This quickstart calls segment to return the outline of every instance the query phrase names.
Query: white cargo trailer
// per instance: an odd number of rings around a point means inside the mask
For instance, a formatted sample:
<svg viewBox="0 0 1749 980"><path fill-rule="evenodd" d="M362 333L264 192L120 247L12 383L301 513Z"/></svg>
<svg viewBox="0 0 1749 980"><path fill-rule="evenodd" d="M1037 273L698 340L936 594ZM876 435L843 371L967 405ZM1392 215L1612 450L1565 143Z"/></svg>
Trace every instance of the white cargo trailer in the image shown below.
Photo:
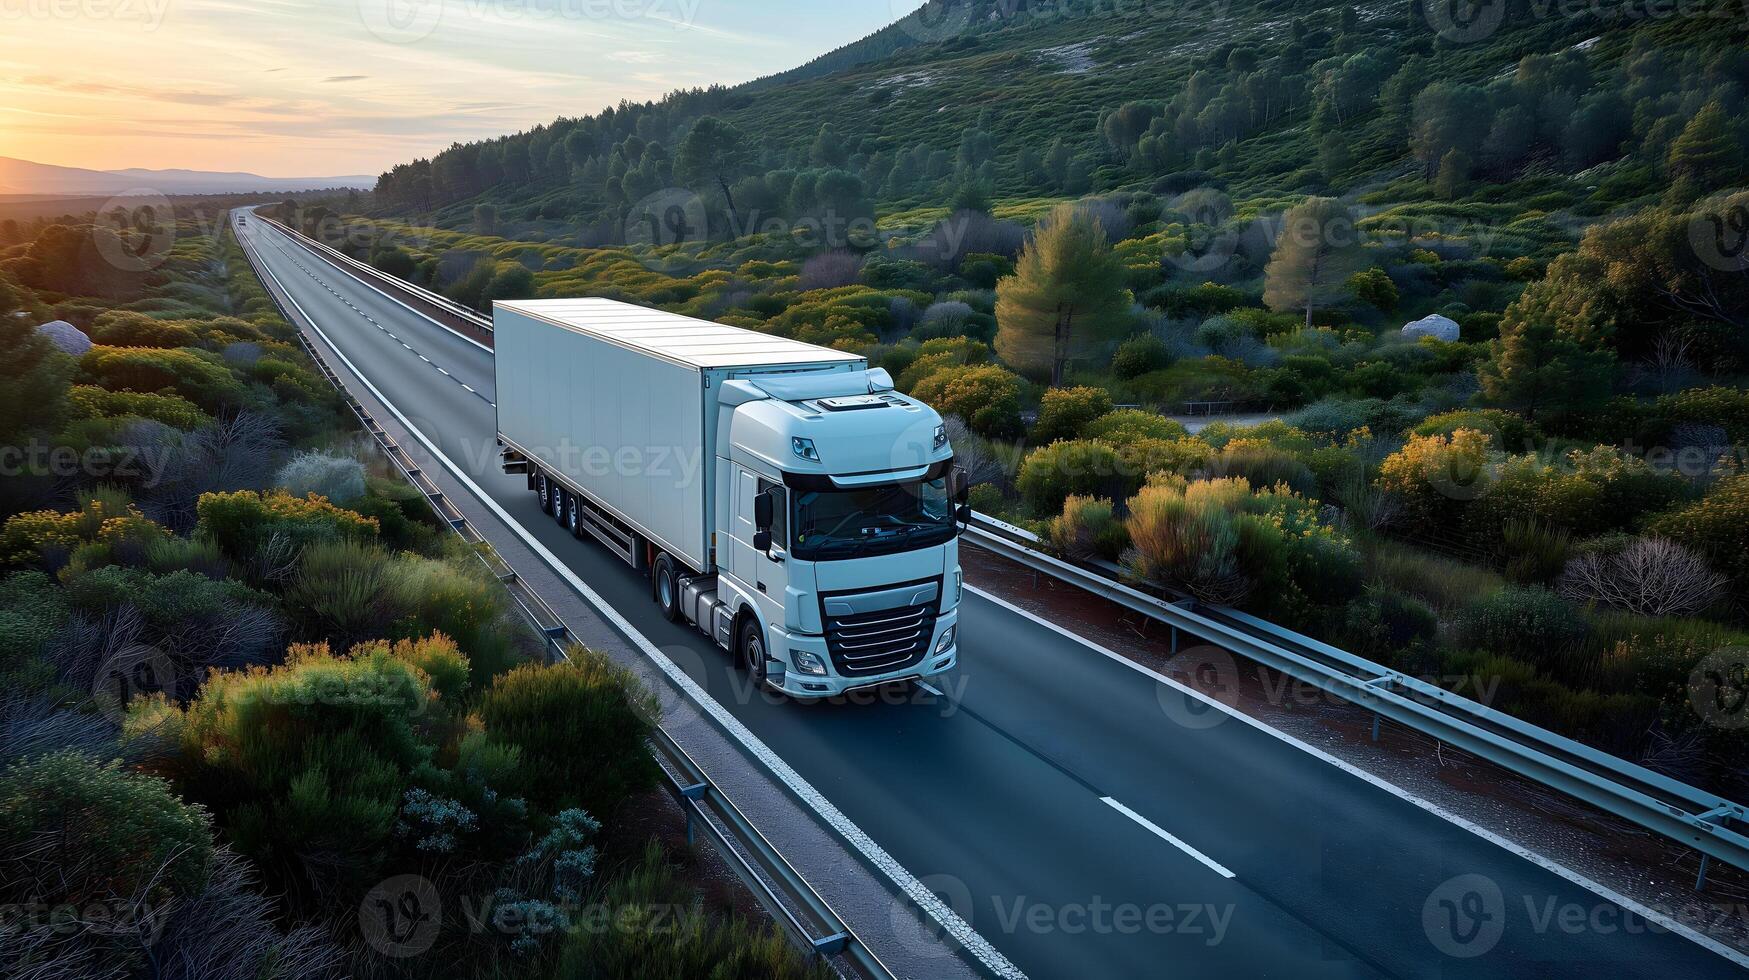
<svg viewBox="0 0 1749 980"><path fill-rule="evenodd" d="M652 596L669 619L690 621L734 655L757 679L801 698L938 674L954 666L961 576L957 558L958 507L966 494L939 416L927 406L895 391L889 377L857 355L616 301L585 299L498 302L494 311L498 428L507 470L526 472L546 511L580 537L592 537L652 579Z"/></svg>

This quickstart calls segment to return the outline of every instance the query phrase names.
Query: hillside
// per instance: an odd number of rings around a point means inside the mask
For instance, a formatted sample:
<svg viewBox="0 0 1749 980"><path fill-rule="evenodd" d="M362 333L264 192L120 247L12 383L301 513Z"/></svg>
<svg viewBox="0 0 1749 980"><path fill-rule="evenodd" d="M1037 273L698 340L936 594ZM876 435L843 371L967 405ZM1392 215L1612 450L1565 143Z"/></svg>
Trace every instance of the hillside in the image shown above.
<svg viewBox="0 0 1749 980"><path fill-rule="evenodd" d="M1420 166L1430 177L1447 150L1463 149L1470 174L1492 180L1576 174L1647 145L1659 154L1678 130L1718 90L1737 108L1749 73L1741 53L1749 34L1742 16L1564 17L1515 7L1505 23L1473 40L1449 41L1434 25L1446 22L1399 4L1335 5L1296 0L1235 0L1189 16L1162 16L1158 4L1027 3L978 0L911 17L797 69L738 87L678 92L657 103L629 104L485 143L461 145L385 173L380 203L389 214L436 212L442 225L455 228L471 216L457 205L488 201L547 234L608 238L633 204L669 187L701 193L710 212L725 208L724 188L773 171L835 171L855 179L837 196L870 201L882 214L942 203L967 181L982 182L997 199L1217 184L1238 197L1357 191ZM1416 99L1435 85L1477 85L1456 95L1476 109L1448 125L1417 128ZM1648 174L1625 174L1594 204L1600 212L1659 189ZM696 153L686 152L696 121L709 115L729 125L694 140ZM1699 6L1700 14L1741 12L1718 1ZM749 184L747 192L760 199L783 196Z"/></svg>

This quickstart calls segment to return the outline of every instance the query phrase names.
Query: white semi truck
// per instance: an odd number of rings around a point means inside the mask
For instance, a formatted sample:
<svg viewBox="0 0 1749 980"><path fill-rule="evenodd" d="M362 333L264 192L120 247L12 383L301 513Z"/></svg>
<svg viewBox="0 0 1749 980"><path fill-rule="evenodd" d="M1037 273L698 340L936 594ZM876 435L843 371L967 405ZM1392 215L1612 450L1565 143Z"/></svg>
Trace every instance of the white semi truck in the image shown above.
<svg viewBox="0 0 1749 980"><path fill-rule="evenodd" d="M651 579L652 596L666 619L691 623L731 654L755 680L800 699L831 697L851 690L936 675L954 667L962 579L957 546L967 487L936 411L896 391L888 374L857 355L607 299L498 301L494 315L498 431L506 471L524 472L547 513L577 536L594 539Z"/></svg>

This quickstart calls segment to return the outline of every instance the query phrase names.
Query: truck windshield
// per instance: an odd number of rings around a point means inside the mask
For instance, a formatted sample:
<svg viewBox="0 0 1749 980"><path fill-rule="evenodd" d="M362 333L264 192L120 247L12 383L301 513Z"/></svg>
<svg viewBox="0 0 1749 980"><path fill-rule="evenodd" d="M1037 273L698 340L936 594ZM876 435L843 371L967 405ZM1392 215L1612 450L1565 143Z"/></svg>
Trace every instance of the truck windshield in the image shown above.
<svg viewBox="0 0 1749 980"><path fill-rule="evenodd" d="M793 552L799 559L826 560L895 552L942 544L956 535L945 478L931 481L916 481L850 490L800 492L794 497Z"/></svg>

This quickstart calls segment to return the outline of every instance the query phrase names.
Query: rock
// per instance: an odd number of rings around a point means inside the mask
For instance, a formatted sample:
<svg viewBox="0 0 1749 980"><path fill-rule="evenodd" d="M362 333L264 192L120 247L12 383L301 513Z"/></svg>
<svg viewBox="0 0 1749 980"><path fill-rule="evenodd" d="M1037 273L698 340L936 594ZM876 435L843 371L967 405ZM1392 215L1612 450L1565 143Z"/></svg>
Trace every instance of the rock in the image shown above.
<svg viewBox="0 0 1749 980"><path fill-rule="evenodd" d="M1457 322L1447 317L1437 314L1431 314L1421 319L1407 324L1401 330L1404 336L1414 338L1430 336L1442 341L1457 341L1460 337L1460 328Z"/></svg>
<svg viewBox="0 0 1749 980"><path fill-rule="evenodd" d="M56 320L37 326L36 332L50 340L61 351L75 357L81 356L94 345L90 338L72 324L62 320Z"/></svg>

